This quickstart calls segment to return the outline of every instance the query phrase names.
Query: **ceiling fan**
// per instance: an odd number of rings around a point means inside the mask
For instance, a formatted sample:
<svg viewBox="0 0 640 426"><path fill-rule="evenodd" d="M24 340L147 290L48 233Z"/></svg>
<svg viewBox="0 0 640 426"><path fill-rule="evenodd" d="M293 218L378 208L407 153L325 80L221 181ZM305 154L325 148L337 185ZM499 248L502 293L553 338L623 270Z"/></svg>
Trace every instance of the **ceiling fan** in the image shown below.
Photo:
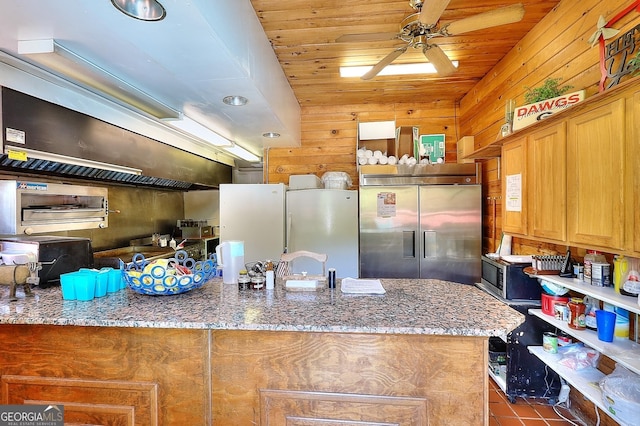
<svg viewBox="0 0 640 426"><path fill-rule="evenodd" d="M482 29L503 25L520 21L524 15L524 7L521 3L492 10L449 23L439 27L438 22L442 14L452 0L430 0L426 2L422 0L410 0L409 4L417 12L410 15L400 23L400 33L391 33L349 34L339 37L335 42L354 42L381 41L399 39L407 43L405 46L396 49L386 56L360 78L364 80L368 80L374 77L393 61L410 48L420 49L428 61L433 64L439 76L445 77L455 72L456 68L444 51L436 44L430 41L434 38L458 35Z"/></svg>

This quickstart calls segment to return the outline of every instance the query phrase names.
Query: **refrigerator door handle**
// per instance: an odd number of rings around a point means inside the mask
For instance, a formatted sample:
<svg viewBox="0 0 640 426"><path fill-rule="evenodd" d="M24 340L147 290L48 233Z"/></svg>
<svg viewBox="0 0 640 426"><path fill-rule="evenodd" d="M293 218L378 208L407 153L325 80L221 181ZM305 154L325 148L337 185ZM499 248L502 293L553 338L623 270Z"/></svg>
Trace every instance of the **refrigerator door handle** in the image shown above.
<svg viewBox="0 0 640 426"><path fill-rule="evenodd" d="M286 220L286 231L285 245L284 252L287 253L289 252L289 247L291 235L292 221L292 214L288 212Z"/></svg>
<svg viewBox="0 0 640 426"><path fill-rule="evenodd" d="M415 249L415 231L403 231L403 258L416 258Z"/></svg>
<svg viewBox="0 0 640 426"><path fill-rule="evenodd" d="M425 230L423 240L424 245L423 250L424 258L435 258L437 255L437 238L436 240L437 235L436 231L432 230Z"/></svg>

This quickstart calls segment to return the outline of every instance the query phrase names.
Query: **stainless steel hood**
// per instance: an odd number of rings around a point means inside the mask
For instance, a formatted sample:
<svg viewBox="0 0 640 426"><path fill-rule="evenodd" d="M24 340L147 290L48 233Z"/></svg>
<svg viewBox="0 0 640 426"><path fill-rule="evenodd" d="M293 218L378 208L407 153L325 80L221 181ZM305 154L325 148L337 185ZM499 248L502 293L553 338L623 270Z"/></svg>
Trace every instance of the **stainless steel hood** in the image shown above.
<svg viewBox="0 0 640 426"><path fill-rule="evenodd" d="M231 183L231 167L187 152L86 115L8 88L3 87L1 94L2 154L0 158L0 171L15 173L25 173L129 185L184 190L216 188L220 183Z"/></svg>

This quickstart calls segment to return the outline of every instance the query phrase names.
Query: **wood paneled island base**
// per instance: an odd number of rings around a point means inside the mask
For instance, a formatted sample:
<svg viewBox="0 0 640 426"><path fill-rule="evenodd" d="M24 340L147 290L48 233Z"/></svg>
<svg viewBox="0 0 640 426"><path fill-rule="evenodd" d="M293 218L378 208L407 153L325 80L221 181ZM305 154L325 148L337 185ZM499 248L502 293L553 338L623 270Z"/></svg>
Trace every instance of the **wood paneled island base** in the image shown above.
<svg viewBox="0 0 640 426"><path fill-rule="evenodd" d="M365 425L397 424L402 425L487 425L487 337L271 331L91 327L0 324L1 399L3 404L65 404L65 423L125 425Z"/></svg>
<svg viewBox="0 0 640 426"><path fill-rule="evenodd" d="M64 404L65 425L162 425L173 426L284 425L289 426L488 425L488 337L505 335L523 322L525 316L473 286L431 279L382 279L385 294L344 294L339 280L336 290L324 288L311 292L288 292L279 280L272 291L239 290L237 285L226 285L217 277L198 289L174 296L146 296L127 288L90 301L62 300L60 287L35 288L33 298L18 294L18 301L9 301L8 288L0 288L0 404Z"/></svg>

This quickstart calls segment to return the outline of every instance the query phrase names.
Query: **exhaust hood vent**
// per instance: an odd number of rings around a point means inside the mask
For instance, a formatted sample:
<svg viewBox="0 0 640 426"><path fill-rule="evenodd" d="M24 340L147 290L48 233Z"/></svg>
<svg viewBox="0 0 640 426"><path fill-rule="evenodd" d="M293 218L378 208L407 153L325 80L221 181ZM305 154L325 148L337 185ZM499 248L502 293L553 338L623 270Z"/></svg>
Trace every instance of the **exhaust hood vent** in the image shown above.
<svg viewBox="0 0 640 426"><path fill-rule="evenodd" d="M3 148L0 152L0 171L30 173L46 176L64 177L109 183L179 190L193 190L217 188L220 183L230 183L232 179L231 167L202 157L89 116L2 86L1 97L1 122ZM23 157L8 156L11 151L22 153Z"/></svg>
<svg viewBox="0 0 640 426"><path fill-rule="evenodd" d="M12 172L21 173L27 172L41 175L63 177L77 178L108 183L124 184L138 186L145 186L180 190L211 189L210 186L196 184L169 179L157 177L146 176L108 170L92 167L69 164L54 161L31 158L25 161L11 159L5 154L0 157L0 167L4 170Z"/></svg>

